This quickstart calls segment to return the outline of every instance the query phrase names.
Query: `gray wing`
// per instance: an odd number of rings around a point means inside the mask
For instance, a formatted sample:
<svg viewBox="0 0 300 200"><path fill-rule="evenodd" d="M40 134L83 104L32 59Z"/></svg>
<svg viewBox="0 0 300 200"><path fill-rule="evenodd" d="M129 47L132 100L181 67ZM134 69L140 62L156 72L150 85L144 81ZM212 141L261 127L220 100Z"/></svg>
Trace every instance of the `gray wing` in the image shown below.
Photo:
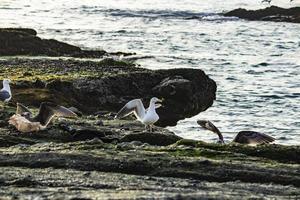
<svg viewBox="0 0 300 200"><path fill-rule="evenodd" d="M233 142L235 142L243 144L256 144L254 145L261 144L265 144L270 143L275 141L275 138L272 137L268 135L261 133L253 131L242 131L237 134L238 135L234 138Z"/></svg>
<svg viewBox="0 0 300 200"><path fill-rule="evenodd" d="M0 93L0 99L1 101L5 101L5 100L10 98L11 96L9 92L5 90L1 90Z"/></svg>
<svg viewBox="0 0 300 200"><path fill-rule="evenodd" d="M47 102L43 102L40 106L39 112L37 116L33 118L33 121L37 121L41 123L42 126L47 126L51 120L54 116L69 117L77 117L77 115L75 113L68 109L62 106L57 105L53 103Z"/></svg>
<svg viewBox="0 0 300 200"><path fill-rule="evenodd" d="M211 122L208 120L197 120L197 123L203 128L211 131L217 134L219 138L219 142L222 143L224 143L224 139L222 134L218 128Z"/></svg>
<svg viewBox="0 0 300 200"><path fill-rule="evenodd" d="M197 120L197 123L203 128L209 130L213 132L220 132L219 130L211 121L207 120Z"/></svg>
<svg viewBox="0 0 300 200"><path fill-rule="evenodd" d="M24 113L29 113L32 117L32 113L27 107L20 103L17 103L17 107L16 114L18 114L22 115Z"/></svg>
<svg viewBox="0 0 300 200"><path fill-rule="evenodd" d="M140 99L136 99L129 101L117 114L114 119L118 118L120 118L119 119L129 115L129 114L134 113L134 114L138 120L140 120L144 118L145 114L145 109L143 104L141 100Z"/></svg>

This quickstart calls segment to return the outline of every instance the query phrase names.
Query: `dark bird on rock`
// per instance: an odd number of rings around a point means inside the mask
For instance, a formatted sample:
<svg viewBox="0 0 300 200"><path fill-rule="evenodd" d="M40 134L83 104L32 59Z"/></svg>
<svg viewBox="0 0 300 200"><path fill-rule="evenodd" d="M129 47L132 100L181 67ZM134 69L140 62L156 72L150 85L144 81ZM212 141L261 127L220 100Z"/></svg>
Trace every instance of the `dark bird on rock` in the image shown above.
<svg viewBox="0 0 300 200"><path fill-rule="evenodd" d="M48 102L44 102L40 104L40 106L39 111L37 115L33 116L32 112L25 106L20 103L17 103L17 109L16 114L13 115L9 120L9 124L13 125L14 126L21 132L32 132L42 130L46 128L47 126L55 116L60 117L71 117L73 118L78 116L75 113L68 109L62 106L57 105L53 103Z"/></svg>
<svg viewBox="0 0 300 200"><path fill-rule="evenodd" d="M253 131L240 131L233 140L232 142L243 144L254 145L265 144L270 143L275 141L276 140L272 137L263 133L261 133ZM207 120L198 120L197 122L200 126L217 134L219 138L218 143L225 144L223 136L219 129L211 122Z"/></svg>

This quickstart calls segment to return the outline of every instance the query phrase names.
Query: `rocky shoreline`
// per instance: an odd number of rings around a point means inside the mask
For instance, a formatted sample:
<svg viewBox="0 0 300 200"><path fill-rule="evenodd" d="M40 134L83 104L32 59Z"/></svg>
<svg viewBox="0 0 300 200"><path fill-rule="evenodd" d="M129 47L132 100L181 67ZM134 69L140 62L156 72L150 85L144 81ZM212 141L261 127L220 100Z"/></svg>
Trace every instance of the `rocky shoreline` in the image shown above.
<svg viewBox="0 0 300 200"><path fill-rule="evenodd" d="M7 57L0 57L0 79L6 78L9 73L12 81L13 100L0 112L0 197L5 199L132 199L242 199L259 198L276 199L296 199L300 197L299 189L300 185L300 146L265 145L254 147L235 144L222 145L184 139L159 126L175 125L178 120L196 115L210 107L216 97L216 83L201 70L188 69L158 70L154 71L141 68L134 63L102 57L97 61L68 58L60 59L33 58L29 55L49 55L48 52L34 54L29 51L22 55L30 56L25 58ZM37 107L41 101L51 101L69 107L75 107L80 117L76 119L57 119L45 130L34 133L20 133L7 123L8 118L15 113L15 102L21 102L37 111ZM164 107L158 110L161 119L154 133L145 132L143 125L129 117L123 120L114 120L113 118L119 108L129 100L143 96L145 103L153 96L165 98ZM15 30L23 34L36 35L36 31L26 30ZM72 56L72 53L66 54L59 49L54 55L65 56ZM2 47L1 53L6 50Z"/></svg>
<svg viewBox="0 0 300 200"><path fill-rule="evenodd" d="M138 122L131 120L112 120L110 112L96 116L83 116L78 120L57 120L46 130L35 133L23 134L16 132L14 128L2 123L0 131L0 186L0 196L9 198L36 197L51 199L71 199L75 198L96 199L153 199L153 195L157 198L167 198L176 199L189 198L193 199L202 198L223 198L227 199L254 198L283 198L297 199L299 195L300 171L299 173L300 150L299 146L266 145L255 147L234 144L228 145L210 144L199 141L183 139L164 129L156 127L155 133L144 132L144 127ZM7 116L14 112L14 108L8 108Z"/></svg>
<svg viewBox="0 0 300 200"><path fill-rule="evenodd" d="M134 53L117 52L111 53L104 50L84 50L76 46L52 39L43 39L37 36L37 31L33 29L17 28L0 28L0 56L12 56L16 55L37 56L63 56L81 58L101 58L105 56L120 55L126 56L135 55Z"/></svg>
<svg viewBox="0 0 300 200"><path fill-rule="evenodd" d="M117 111L130 100L143 97L143 100L148 104L150 97L157 96L164 99L164 106L158 110L161 117L159 125L164 126L176 124L178 120L193 116L205 110L211 106L215 98L216 88L215 82L208 77L203 71L191 69L157 70L153 71L136 67L132 63L128 63L111 59L105 59L99 62L87 61L61 60L8 59L10 60L0 61L0 77L3 78L9 73L13 74L10 78L14 81L11 85L14 92L14 96L13 101L23 103L27 105L39 106L40 102L45 101L51 101L56 103L75 107L85 114L95 114L101 111Z"/></svg>
<svg viewBox="0 0 300 200"><path fill-rule="evenodd" d="M266 8L257 10L248 10L240 8L236 9L233 10L223 14L224 16L231 17L237 17L243 19L252 20L263 21L284 22L300 23L300 7L295 7L286 9L275 6L271 6Z"/></svg>

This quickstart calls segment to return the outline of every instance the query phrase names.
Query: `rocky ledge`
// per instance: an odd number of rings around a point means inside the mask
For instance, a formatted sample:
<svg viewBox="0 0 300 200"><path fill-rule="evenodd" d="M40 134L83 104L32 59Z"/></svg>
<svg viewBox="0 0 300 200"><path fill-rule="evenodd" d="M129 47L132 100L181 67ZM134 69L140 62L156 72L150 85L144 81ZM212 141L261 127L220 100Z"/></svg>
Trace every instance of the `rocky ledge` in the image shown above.
<svg viewBox="0 0 300 200"><path fill-rule="evenodd" d="M19 102L28 105L39 106L40 102L45 101L49 101L68 106L75 107L85 114L94 114L104 110L116 112L121 108L130 100L137 98L143 98L144 103L148 106L150 98L154 96L164 99L163 107L158 110L160 118L158 125L164 126L169 125L175 125L178 120L193 116L205 110L211 106L215 98L216 88L215 82L206 75L202 70L188 69L159 70L153 71L137 67L132 63L110 59L104 59L98 62L89 61L63 60L17 59L9 59L0 62L0 79L9 78L12 80L13 102Z"/></svg>
<svg viewBox="0 0 300 200"><path fill-rule="evenodd" d="M131 53L125 53L119 52L113 53L109 53L104 50L84 50L76 46L72 45L52 39L42 39L37 36L37 31L33 29L15 28L0 28L0 56L12 56L16 55L37 56L67 56L83 58L102 58L103 56L116 55L125 55L123 56L134 55Z"/></svg>
<svg viewBox="0 0 300 200"><path fill-rule="evenodd" d="M242 19L253 20L269 21L280 22L287 22L300 23L300 7L295 7L286 9L275 6L271 6L266 8L257 10L248 10L240 8L238 9L233 10L224 14L224 16L233 17L238 17Z"/></svg>
<svg viewBox="0 0 300 200"><path fill-rule="evenodd" d="M233 144L228 145L210 144L199 141L183 139L164 129L156 127L154 133L144 132L144 127L139 123L132 120L112 120L113 113L103 113L99 115L84 116L74 120L60 119L51 124L47 130L34 133L22 134L18 132L12 127L6 124L6 119L14 112L14 108L9 107L1 114L0 143L0 197L7 199L40 198L45 199L151 199L157 198L168 199L239 199L243 198L296 199L300 196L300 174L299 170L300 150L298 146L265 145L256 147L252 147Z"/></svg>
<svg viewBox="0 0 300 200"><path fill-rule="evenodd" d="M64 119L56 120L48 129L34 133L22 134L7 124L7 118L14 113L15 108L7 106L0 116L0 172L0 195L4 198L22 198L67 199L79 198L90 199L136 199L140 198L149 199L156 197L177 199L190 198L223 198L227 199L254 198L299 198L300 176L299 170L300 148L296 146L266 145L257 147L251 147L234 144L228 145L209 144L200 141L188 140L183 139L164 129L156 127L154 133L145 132L141 124L132 120L112 120L114 113L106 112L96 115L85 116L72 120Z"/></svg>

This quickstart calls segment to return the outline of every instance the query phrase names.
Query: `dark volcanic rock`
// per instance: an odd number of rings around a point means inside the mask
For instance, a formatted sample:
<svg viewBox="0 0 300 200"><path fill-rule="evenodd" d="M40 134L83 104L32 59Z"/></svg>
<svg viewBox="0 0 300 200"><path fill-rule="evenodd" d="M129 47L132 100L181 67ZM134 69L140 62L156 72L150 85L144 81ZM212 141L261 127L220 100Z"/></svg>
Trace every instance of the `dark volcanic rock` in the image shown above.
<svg viewBox="0 0 300 200"><path fill-rule="evenodd" d="M85 114L97 114L97 112L103 110L116 112L121 108L129 101L136 98L141 98L147 108L151 97L155 96L164 99L163 106L157 110L160 116L160 119L157 124L161 126L175 125L178 120L193 116L205 110L211 106L215 98L216 90L216 83L206 75L202 70L194 69L181 69L159 70L154 71L135 67L132 65L115 61L88 62L67 60L23 60L17 59L12 61L0 61L0 68L19 71L22 70L29 71L33 74L30 78L22 76L17 80L12 83L13 95L14 101L21 102L27 105L33 105L38 107L41 101L51 101L62 105L76 107ZM36 83L35 77L39 78L40 83Z"/></svg>
<svg viewBox="0 0 300 200"><path fill-rule="evenodd" d="M150 199L163 197L167 199L221 199L225 196L229 199L246 199L250 196L256 199L266 198L271 199L299 199L300 176L299 165L300 146L264 145L254 147L231 143L227 145L211 144L198 141L182 139L165 129L156 127L154 133L143 132L145 127L140 123L130 120L112 120L105 118L84 116L77 119L56 119L45 130L32 133L18 133L13 127L5 125L0 129L0 196L6 199L40 198L53 199L112 199ZM6 120L16 108L9 106L0 114L0 120ZM94 125L100 119L104 125Z"/></svg>
<svg viewBox="0 0 300 200"><path fill-rule="evenodd" d="M165 146L176 143L178 141L182 138L173 134L173 133L166 134L158 133L152 132L154 133L146 132L141 132L139 133L134 133L125 135L120 141L122 142L126 142L139 141L143 143L147 143L151 145Z"/></svg>
<svg viewBox="0 0 300 200"><path fill-rule="evenodd" d="M15 81L12 85L14 92L13 98L17 101L30 105L39 106L40 102L45 101L51 101L59 104L76 107L85 114L95 114L97 111L104 110L116 112L125 104L129 101L136 98L142 98L147 107L150 100L153 96L165 99L163 107L158 110L160 117L158 124L162 126L175 125L178 120L193 116L206 109L212 105L215 98L216 86L215 82L208 77L203 71L194 69L183 69L161 70L154 71L138 68L136 68L134 64L122 61L118 61L108 58L98 62L92 62L61 60L22 60L18 59L0 62L0 68L12 74ZM2 28L0 31L0 55L36 55L59 56L88 57L101 57L108 52L102 51L87 51L83 50L78 47L54 40L48 40L42 39L36 36L37 32L31 29L24 29ZM122 54L117 51L116 55Z"/></svg>
<svg viewBox="0 0 300 200"><path fill-rule="evenodd" d="M35 56L43 55L50 56L62 56L81 57L96 58L100 58L109 53L103 50L98 51L86 50L82 50L81 48L62 42L52 39L42 39L37 36L37 32L33 29L13 28L0 28L0 56L28 55ZM133 55L131 54L125 53L124 55ZM118 51L116 54L117 55L121 54Z"/></svg>
<svg viewBox="0 0 300 200"><path fill-rule="evenodd" d="M240 8L238 9L233 10L224 14L224 16L233 16L238 17L243 19L254 20L270 21L283 22L287 22L300 23L300 7L295 7L287 9L281 8L276 6L272 6L264 9L254 10L248 10Z"/></svg>

